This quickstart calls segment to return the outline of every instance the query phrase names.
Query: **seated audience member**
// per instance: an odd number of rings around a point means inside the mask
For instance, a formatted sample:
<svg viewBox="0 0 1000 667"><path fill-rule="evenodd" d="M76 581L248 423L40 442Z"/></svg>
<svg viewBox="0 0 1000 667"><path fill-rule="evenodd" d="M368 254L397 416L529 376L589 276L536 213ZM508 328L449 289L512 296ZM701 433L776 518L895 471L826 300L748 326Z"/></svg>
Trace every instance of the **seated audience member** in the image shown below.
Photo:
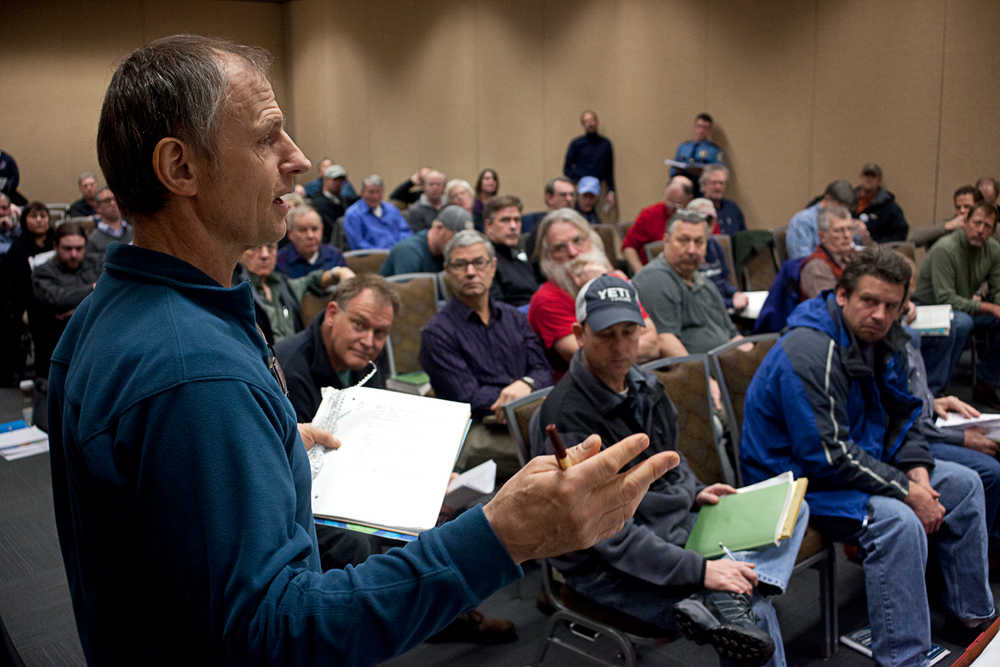
<svg viewBox="0 0 1000 667"><path fill-rule="evenodd" d="M998 204L998 194L1000 190L997 179L990 177L982 177L976 181L976 187L984 201L994 205L998 210L998 215L1000 215L1000 204Z"/></svg>
<svg viewBox="0 0 1000 667"><path fill-rule="evenodd" d="M690 172L696 177L702 165L723 162L723 153L720 147L712 141L711 135L714 123L712 116L707 113L699 113L694 120L693 139L679 144L673 160L691 165ZM691 175L686 173L682 174L682 169L671 165L670 176L685 175Z"/></svg>
<svg viewBox="0 0 1000 667"><path fill-rule="evenodd" d="M698 269L699 274L713 283L720 293L727 309L731 308L735 311L743 310L748 304L748 299L745 293L738 291L732 282L723 247L712 234L707 240L705 255L705 260ZM711 228L715 228L716 218L716 210L711 201L705 198L698 198L689 202L687 208L705 216L706 224Z"/></svg>
<svg viewBox="0 0 1000 667"><path fill-rule="evenodd" d="M28 204L22 211L18 226L19 233L13 240L7 253L0 256L0 279L5 288L0 291L0 314L4 318L0 324L0 379L5 385L16 386L24 375L26 358L28 351L23 343L25 330L24 315L31 301L32 288L29 258L54 249L54 231L51 226L48 209L42 202L35 201Z"/></svg>
<svg viewBox="0 0 1000 667"><path fill-rule="evenodd" d="M716 222L711 233L720 233L732 236L738 232L747 230L742 211L736 203L724 197L728 184L729 170L722 164L713 164L706 167L703 171L699 181L703 195L713 203L716 209Z"/></svg>
<svg viewBox="0 0 1000 667"><path fill-rule="evenodd" d="M456 205L448 205L437 213L430 227L403 239L393 246L378 272L383 276L420 272L437 273L444 269L443 256L445 246L456 232L473 228L472 215L466 210Z"/></svg>
<svg viewBox="0 0 1000 667"><path fill-rule="evenodd" d="M289 243L278 251L276 263L277 269L289 278L298 278L316 270L323 270L346 266L345 258L339 250L321 241L323 233L323 225L319 213L308 205L300 204L294 206L286 216L287 232Z"/></svg>
<svg viewBox="0 0 1000 667"><path fill-rule="evenodd" d="M336 226L337 220L345 215L347 205L342 193L346 182L347 172L341 165L330 165L323 173L321 190L309 199L309 205L319 213L322 221L322 235L321 239L323 243L330 243Z"/></svg>
<svg viewBox="0 0 1000 667"><path fill-rule="evenodd" d="M96 175L91 172L82 172L78 178L78 187L82 197L71 204L67 214L71 217L83 217L94 216L97 214L96 207L96 196L98 188Z"/></svg>
<svg viewBox="0 0 1000 667"><path fill-rule="evenodd" d="M537 289L538 285L534 270L525 252L520 247L522 203L518 197L510 195L499 195L488 200L484 209L485 233L495 249L497 260L497 267L491 294L493 299L507 303L516 307L526 306Z"/></svg>
<svg viewBox="0 0 1000 667"><path fill-rule="evenodd" d="M592 225L596 225L601 222L596 211L596 207L600 193L600 181L596 178L592 176L584 176L577 184L578 195L575 209L586 221Z"/></svg>
<svg viewBox="0 0 1000 667"><path fill-rule="evenodd" d="M427 172L423 180L423 192L419 194L418 200L408 208L406 214L407 223L412 231L416 233L429 229L438 214L445 206L443 199L445 186L445 175L438 171L432 169Z"/></svg>
<svg viewBox="0 0 1000 667"><path fill-rule="evenodd" d="M481 171L477 178L475 186L475 200L473 208L474 221L481 227L484 223L484 211L486 203L491 197L496 196L499 192L499 177L496 171L491 168L486 168Z"/></svg>
<svg viewBox="0 0 1000 667"><path fill-rule="evenodd" d="M662 240L667 222L675 211L686 207L693 200L694 187L692 181L687 176L679 175L672 178L665 187L664 201L653 204L643 209L638 215L626 234L622 246L623 254L633 274L637 273L650 260L647 256L645 246L649 243Z"/></svg>
<svg viewBox="0 0 1000 667"><path fill-rule="evenodd" d="M792 537L779 545L739 553L739 561L725 558L710 560L684 548L697 509L736 491L722 482L706 485L697 479L683 458L680 464L650 488L636 514L617 534L587 550L570 553L552 560L575 592L659 627L680 630L700 642L709 641L722 656L761 665L776 651L772 664L784 665L781 630L768 596L785 591L808 520L808 508L804 505ZM544 402L531 423L531 454L547 454L553 451L543 428L555 423L567 444L577 442L593 431L608 443L625 433L646 432L650 439L649 453L677 449L677 411L654 374L635 365L643 318L635 288L616 276L602 276L583 286L576 300L577 321L572 328L579 345L568 371Z"/></svg>
<svg viewBox="0 0 1000 667"><path fill-rule="evenodd" d="M350 250L367 249L388 249L412 233L401 213L393 204L383 200L384 188L382 179L376 173L365 178L362 182L361 198L346 210L343 228Z"/></svg>
<svg viewBox="0 0 1000 667"><path fill-rule="evenodd" d="M811 255L819 244L819 240L816 222L820 210L832 205L840 205L851 211L856 204L856 195L849 182L840 178L828 184L820 201L798 212L790 219L786 232L786 251L789 259L803 258Z"/></svg>
<svg viewBox="0 0 1000 667"><path fill-rule="evenodd" d="M568 368L569 363L578 348L578 340L573 334L573 325L576 321L574 300L581 286L593 278L612 271L599 236L581 216L570 208L560 208L546 215L537 230L539 244L537 250L542 273L548 279L531 298L528 314L529 322L542 341L547 357L557 380ZM661 357L655 328L644 310L645 325L640 335L639 359L644 362Z"/></svg>
<svg viewBox="0 0 1000 667"><path fill-rule="evenodd" d="M906 240L909 227L902 210L896 201L893 193L882 187L882 171L880 165L873 163L867 163L861 168L860 183L855 189L857 218L866 226L871 239L877 243L882 243Z"/></svg>
<svg viewBox="0 0 1000 667"><path fill-rule="evenodd" d="M20 228L17 217L14 215L9 197L7 195L0 193L0 255L4 254L9 250L12 243L20 234Z"/></svg>
<svg viewBox="0 0 1000 667"><path fill-rule="evenodd" d="M963 227L973 206L983 200L979 191L971 185L962 185L953 192L953 202L955 213L953 217L929 227L914 230L908 238L916 245L930 247L939 239L947 234Z"/></svg>
<svg viewBox="0 0 1000 667"><path fill-rule="evenodd" d="M975 427L960 431L938 428L935 424L935 417L947 418L949 412L954 412L965 418L978 417L981 412L954 396L935 398L928 385L926 368L917 338L908 330L910 338L906 343L906 354L908 365L908 386L910 393L922 401L921 413L915 425L930 445L930 451L934 458L964 465L978 473L984 489L986 528L992 543L1000 538L1000 528L997 524L998 511L1000 507L1000 462L996 459L1000 451L1000 444L988 437L985 430ZM916 289L918 274L912 261L908 257L902 256L912 272L910 283L911 292Z"/></svg>
<svg viewBox="0 0 1000 667"><path fill-rule="evenodd" d="M446 280L453 296L446 306L432 317L422 332L419 360L438 398L470 403L474 421L456 467L460 472L493 458L498 466L498 478L506 480L520 468L516 448L505 428L492 428L479 420L493 416L501 425L506 423L502 406L552 383L552 373L538 339L523 313L513 306L490 298L490 291L497 265L493 245L481 233L469 230L456 233L445 247Z"/></svg>
<svg viewBox="0 0 1000 667"><path fill-rule="evenodd" d="M475 195L473 188L468 182L462 179L453 179L449 181L445 187L445 206L456 205L466 210L471 214L473 210Z"/></svg>
<svg viewBox="0 0 1000 667"><path fill-rule="evenodd" d="M853 254L854 225L849 212L845 207L837 204L820 209L817 218L817 227L819 239L819 245L813 253L804 259L800 271L799 290L802 300L816 297L821 291L835 288L845 265Z"/></svg>
<svg viewBox="0 0 1000 667"><path fill-rule="evenodd" d="M573 208L576 196L576 187L572 180L561 176L552 179L545 184L544 191L544 199L546 206L546 210L522 215L522 233L533 233L542 220L548 213L561 208ZM529 256L533 255L534 243L525 249Z"/></svg>
<svg viewBox="0 0 1000 667"><path fill-rule="evenodd" d="M400 202L408 206L417 202L425 191L425 177L433 170L429 167L425 166L420 168L413 174L394 189L390 194L389 198Z"/></svg>
<svg viewBox="0 0 1000 667"><path fill-rule="evenodd" d="M944 581L943 601L961 641L968 643L993 620L994 604L987 576L983 487L974 471L948 461L934 459L921 432L911 426L921 409L921 401L908 393L905 345L909 337L897 322L907 298L911 270L899 254L877 247L861 251L846 265L835 292L802 303L788 319L789 330L767 355L747 390L740 455L744 483L755 483L787 470L810 479L807 499L813 521L831 540L858 544L866 582L874 658L881 666L926 664L924 656L931 645L929 604L925 584L928 547L937 552Z"/></svg>
<svg viewBox="0 0 1000 667"><path fill-rule="evenodd" d="M134 231L131 225L122 218L114 193L109 188L105 187L98 190L95 201L97 213L100 219L87 241L86 246L86 253L97 255L102 261L109 246L115 242L126 244L132 243Z"/></svg>
<svg viewBox="0 0 1000 667"><path fill-rule="evenodd" d="M304 187L306 198L313 198L320 194L324 186L323 179L329 167L335 166L333 161L329 158L325 157L319 162L318 177L307 183ZM344 182L339 195L345 208L351 205L359 198L355 190L347 177L345 170Z"/></svg>
<svg viewBox="0 0 1000 667"><path fill-rule="evenodd" d="M384 390L389 365L383 352L395 315L399 313L400 303L398 295L381 277L373 274L362 274L343 281L322 315L318 317L304 330L277 343L275 353L283 369L290 399L300 423L311 422L322 400L321 387L347 388L360 385ZM321 564L324 571L358 564L381 549L375 538L355 532L317 524L316 528ZM454 640L492 643L516 640L516 631L510 621L487 618L475 609L462 614L430 641Z"/></svg>
<svg viewBox="0 0 1000 667"><path fill-rule="evenodd" d="M88 255L85 251L87 241L84 230L78 223L68 222L59 226L55 231L55 255L43 264L35 267L31 274L34 302L29 308L29 323L35 346L35 369L38 377L47 377L50 356L69 319L81 301L93 291L103 266L103 257Z"/></svg>
<svg viewBox="0 0 1000 667"><path fill-rule="evenodd" d="M992 410L1000 410L1000 297L1000 243L993 236L996 220L996 208L991 204L980 202L973 207L965 224L934 244L923 261L913 299L918 304L950 304L953 309L950 336L923 336L921 342L921 349L927 368L929 388L936 394L945 388L964 347L968 335L973 331L983 331L987 338L987 350L978 357L977 382L973 389L973 400L984 404ZM976 293L982 282L988 282L989 299L980 299Z"/></svg>
<svg viewBox="0 0 1000 667"><path fill-rule="evenodd" d="M708 234L707 224L704 216L688 209L681 209L672 216L664 236L664 253L644 267L632 280L654 323L662 356L671 357L705 352L741 336L728 316L720 293L713 283L700 275L697 269L704 263Z"/></svg>
<svg viewBox="0 0 1000 667"><path fill-rule="evenodd" d="M247 280L251 283L258 323L268 342L273 344L303 329L305 323L301 322L301 299L307 291L318 293L354 275L346 265L326 270L316 270L298 278L290 278L275 270L277 258L277 243L266 243L245 251L241 258L234 284Z"/></svg>

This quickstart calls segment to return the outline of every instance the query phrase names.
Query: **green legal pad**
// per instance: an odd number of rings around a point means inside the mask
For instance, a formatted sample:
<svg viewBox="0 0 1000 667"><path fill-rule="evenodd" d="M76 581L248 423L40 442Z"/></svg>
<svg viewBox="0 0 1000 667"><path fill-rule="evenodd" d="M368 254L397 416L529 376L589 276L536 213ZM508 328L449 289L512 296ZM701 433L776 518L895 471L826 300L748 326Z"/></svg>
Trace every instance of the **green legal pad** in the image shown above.
<svg viewBox="0 0 1000 667"><path fill-rule="evenodd" d="M717 505L705 505L699 510L698 517L684 548L694 550L709 559L724 554L719 545L720 541L731 551L747 550L778 543L776 537L780 534L786 503L792 500L789 487L794 484L789 473L787 480L762 486L754 485L734 494L722 496Z"/></svg>

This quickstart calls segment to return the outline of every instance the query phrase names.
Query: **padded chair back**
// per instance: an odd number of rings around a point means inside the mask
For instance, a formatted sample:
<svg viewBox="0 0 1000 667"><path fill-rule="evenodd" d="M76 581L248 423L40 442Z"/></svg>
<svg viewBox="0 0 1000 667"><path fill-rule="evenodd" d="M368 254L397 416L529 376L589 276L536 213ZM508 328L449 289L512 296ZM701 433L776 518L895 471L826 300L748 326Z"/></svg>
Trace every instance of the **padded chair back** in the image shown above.
<svg viewBox="0 0 1000 667"><path fill-rule="evenodd" d="M787 226L782 226L773 230L775 254L777 258L777 262L779 266L788 260L787 252L786 241Z"/></svg>
<svg viewBox="0 0 1000 667"><path fill-rule="evenodd" d="M908 258L912 261L916 262L916 245L910 241L896 241L879 244L883 247L887 247Z"/></svg>
<svg viewBox="0 0 1000 667"><path fill-rule="evenodd" d="M517 446L517 454L522 468L531 457L530 450L530 420L554 387L550 386L533 392L521 398L506 404L503 407L510 436Z"/></svg>
<svg viewBox="0 0 1000 667"><path fill-rule="evenodd" d="M777 274L777 268L773 246L762 249L754 253L746 262L743 269L744 274L743 279L746 291L765 291L769 289Z"/></svg>
<svg viewBox="0 0 1000 667"><path fill-rule="evenodd" d="M59 223L61 224L65 222L74 222L80 224L88 238L92 233L96 226L95 220L89 216L82 216L80 217L75 217L65 218Z"/></svg>
<svg viewBox="0 0 1000 667"><path fill-rule="evenodd" d="M621 245L621 239L616 225L608 223L601 223L592 227L600 237L604 246L605 253L611 265L617 268L619 262L622 258L620 249Z"/></svg>
<svg viewBox="0 0 1000 667"><path fill-rule="evenodd" d="M722 448L722 443L716 439L712 423L712 414L710 401L708 363L705 353L687 356L656 360L642 366L656 375L677 409L678 419L677 449L685 456L690 467L697 477L706 484L722 481L735 484L731 463Z"/></svg>
<svg viewBox="0 0 1000 667"><path fill-rule="evenodd" d="M741 484L741 476L739 472L739 446L744 413L744 402L750 382L764 358L780 337L777 333L758 335L727 343L712 350L708 354L713 373L720 387L723 405L727 414L733 439L733 449L732 456L736 463L736 478ZM748 343L753 345L752 350L746 351L739 349Z"/></svg>
<svg viewBox="0 0 1000 667"><path fill-rule="evenodd" d="M738 278L735 274L735 266L732 249L732 241L730 236L725 234L718 234L713 236L723 249L724 257L729 273L731 282L735 285L739 282Z"/></svg>
<svg viewBox="0 0 1000 667"><path fill-rule="evenodd" d="M300 304L302 324L307 327L319 314L325 310L334 295L332 294L317 295L307 290L303 296Z"/></svg>
<svg viewBox="0 0 1000 667"><path fill-rule="evenodd" d="M644 245L648 262L651 261L661 254L662 254L664 246L664 240L659 240L650 242Z"/></svg>
<svg viewBox="0 0 1000 667"><path fill-rule="evenodd" d="M352 250L344 253L345 259L349 268L357 274L364 273L377 273L388 255L388 250L382 249L364 249L362 250Z"/></svg>
<svg viewBox="0 0 1000 667"><path fill-rule="evenodd" d="M394 320L390 333L392 341L392 352L394 375L421 370L418 360L422 329L437 310L436 273L412 273L393 276L386 279L400 297L401 303L400 311Z"/></svg>

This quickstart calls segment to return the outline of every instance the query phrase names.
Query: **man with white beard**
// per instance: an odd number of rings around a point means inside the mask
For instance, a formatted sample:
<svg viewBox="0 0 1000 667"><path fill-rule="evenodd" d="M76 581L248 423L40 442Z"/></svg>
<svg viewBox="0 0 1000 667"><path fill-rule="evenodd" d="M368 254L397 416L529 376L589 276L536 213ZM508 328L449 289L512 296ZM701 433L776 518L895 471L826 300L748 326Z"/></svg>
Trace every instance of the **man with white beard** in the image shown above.
<svg viewBox="0 0 1000 667"><path fill-rule="evenodd" d="M600 238L582 216L571 208L559 208L547 214L538 227L536 251L542 273L548 279L531 298L528 314L529 323L541 339L556 380L567 370L569 362L579 346L571 328L576 321L575 298L581 286L597 276L613 272ZM661 357L654 325L643 309L644 325L639 342L639 363ZM615 274L625 278L619 271Z"/></svg>

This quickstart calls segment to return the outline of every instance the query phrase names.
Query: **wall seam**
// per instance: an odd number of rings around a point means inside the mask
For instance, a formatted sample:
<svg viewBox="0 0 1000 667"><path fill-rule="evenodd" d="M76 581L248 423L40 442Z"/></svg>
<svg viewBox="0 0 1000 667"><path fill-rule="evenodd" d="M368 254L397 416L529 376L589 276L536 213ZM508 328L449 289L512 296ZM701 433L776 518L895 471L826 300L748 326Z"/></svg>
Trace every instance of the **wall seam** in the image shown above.
<svg viewBox="0 0 1000 667"><path fill-rule="evenodd" d="M936 143L937 141L933 193L931 204L930 226L934 224L937 217L937 209L940 193L940 183L942 167L942 147L943 119L945 84L945 69L946 63L948 6L949 2L941 3L943 15L942 19L941 42L942 53L941 58L937 131Z"/></svg>
<svg viewBox="0 0 1000 667"><path fill-rule="evenodd" d="M813 0L813 28L812 51L812 69L810 79L810 102L808 132L808 143L810 150L807 162L807 180L809 191L805 193L804 201L811 199L811 194L816 177L816 156L817 152L816 133L817 91L818 87L817 83L818 61L819 51L818 47L820 14L820 0Z"/></svg>

